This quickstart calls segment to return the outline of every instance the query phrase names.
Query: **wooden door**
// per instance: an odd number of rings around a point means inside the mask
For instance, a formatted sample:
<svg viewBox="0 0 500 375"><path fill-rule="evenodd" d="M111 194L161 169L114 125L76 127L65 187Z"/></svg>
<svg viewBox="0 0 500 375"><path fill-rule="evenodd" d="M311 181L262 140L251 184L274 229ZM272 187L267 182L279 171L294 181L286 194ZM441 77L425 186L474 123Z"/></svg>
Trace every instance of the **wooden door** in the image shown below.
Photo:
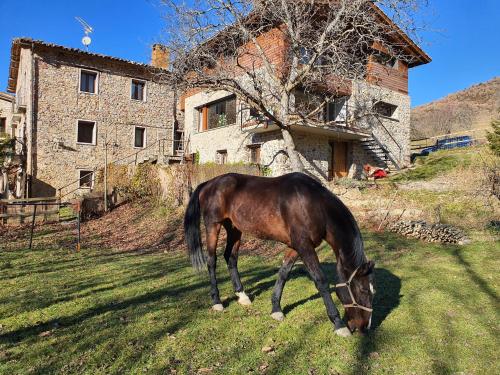
<svg viewBox="0 0 500 375"><path fill-rule="evenodd" d="M329 179L336 178L347 177L348 173L348 156L347 158L348 142L339 142L335 141L330 143L331 149L331 155Z"/></svg>

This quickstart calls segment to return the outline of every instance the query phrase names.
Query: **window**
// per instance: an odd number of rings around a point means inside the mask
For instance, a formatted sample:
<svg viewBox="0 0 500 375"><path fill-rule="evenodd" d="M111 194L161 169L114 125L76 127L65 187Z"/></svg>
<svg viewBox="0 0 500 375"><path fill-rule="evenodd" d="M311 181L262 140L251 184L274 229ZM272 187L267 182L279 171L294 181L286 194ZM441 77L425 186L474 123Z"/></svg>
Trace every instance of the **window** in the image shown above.
<svg viewBox="0 0 500 375"><path fill-rule="evenodd" d="M134 147L139 148L144 148L145 146L145 133L146 129L142 127L135 127L134 140Z"/></svg>
<svg viewBox="0 0 500 375"><path fill-rule="evenodd" d="M387 67L395 69L398 69L399 65L399 62L397 58L393 57L390 56L381 52L380 52L374 55L374 57L376 62Z"/></svg>
<svg viewBox="0 0 500 375"><path fill-rule="evenodd" d="M0 118L0 135L4 133L6 133L6 118Z"/></svg>
<svg viewBox="0 0 500 375"><path fill-rule="evenodd" d="M212 129L224 126L231 125L236 123L236 96L231 96L231 97L209 104L199 109L198 109L200 117L200 132L208 129Z"/></svg>
<svg viewBox="0 0 500 375"><path fill-rule="evenodd" d="M307 64L310 60L312 57L312 51L309 49L305 47L300 47L299 50L299 63L302 64Z"/></svg>
<svg viewBox="0 0 500 375"><path fill-rule="evenodd" d="M144 81L136 80L132 80L131 87L131 98L135 100L144 101L145 95L144 96L145 87L145 83Z"/></svg>
<svg viewBox="0 0 500 375"><path fill-rule="evenodd" d="M256 109L252 107L250 109L250 118L257 119L259 119L261 116L260 112Z"/></svg>
<svg viewBox="0 0 500 375"><path fill-rule="evenodd" d="M302 116L315 121L322 121L324 118L323 111L317 109L324 104L324 97L315 93L298 90L294 92L295 106L295 111Z"/></svg>
<svg viewBox="0 0 500 375"><path fill-rule="evenodd" d="M79 170L79 188L93 189L94 176L94 172L91 170Z"/></svg>
<svg viewBox="0 0 500 375"><path fill-rule="evenodd" d="M80 83L80 92L92 93L96 93L96 91L97 73L89 71L81 70Z"/></svg>
<svg viewBox="0 0 500 375"><path fill-rule="evenodd" d="M347 109L348 97L339 97L332 100L328 102L326 114L326 120L329 122L333 121L340 122L345 122L347 117Z"/></svg>
<svg viewBox="0 0 500 375"><path fill-rule="evenodd" d="M390 104L382 101L378 101L373 105L373 109L376 114L386 117L391 118L395 118L397 107L396 105Z"/></svg>
<svg viewBox="0 0 500 375"><path fill-rule="evenodd" d="M96 145L96 122L80 120L79 119L77 127L77 143L83 144L87 144Z"/></svg>
<svg viewBox="0 0 500 375"><path fill-rule="evenodd" d="M299 49L298 56L299 64L308 64L311 60L313 57L314 53L315 53L313 49L305 47L300 47ZM313 66L320 67L325 64L325 59L324 55L319 55L316 59L313 65Z"/></svg>
<svg viewBox="0 0 500 375"><path fill-rule="evenodd" d="M249 150L250 148L250 162L253 164L260 164L261 160L260 159L261 149L261 145L259 144L253 144L248 146Z"/></svg>
<svg viewBox="0 0 500 375"><path fill-rule="evenodd" d="M218 151L217 152L217 163L220 164L226 164L227 162L227 150L220 150Z"/></svg>

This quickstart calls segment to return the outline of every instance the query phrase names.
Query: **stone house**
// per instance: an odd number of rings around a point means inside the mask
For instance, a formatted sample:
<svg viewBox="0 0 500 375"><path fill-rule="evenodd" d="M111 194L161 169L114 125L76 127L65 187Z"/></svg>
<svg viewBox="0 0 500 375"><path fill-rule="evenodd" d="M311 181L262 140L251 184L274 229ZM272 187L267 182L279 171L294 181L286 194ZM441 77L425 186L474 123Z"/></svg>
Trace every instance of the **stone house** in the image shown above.
<svg viewBox="0 0 500 375"><path fill-rule="evenodd" d="M153 46L151 65L144 64L26 38L19 38L12 41L8 91L15 94L13 123L17 131L16 136L23 145L18 151L24 157L25 191L19 194L36 197L56 195L61 188L61 195L72 195L85 192L93 187L97 171L105 166L105 161L126 164L144 161L161 162L170 162L176 159L173 141L177 132L175 116L175 95L169 86L158 81L157 76L167 73L169 52L159 45Z"/></svg>
<svg viewBox="0 0 500 375"><path fill-rule="evenodd" d="M400 38L406 54L412 58L404 61L396 59L374 43L372 47L377 52L369 57L366 68L367 74L364 80L349 83L345 93L325 108L324 118L328 120L329 126L291 125L296 148L307 171L323 181L341 177L361 177L363 165L367 163L388 169L397 169L407 166L410 161L410 99L408 89L408 76L410 68L430 62L430 58L406 35L401 31ZM198 154L200 162L234 163L238 162L253 163L269 167L272 175L279 175L290 171L289 158L279 150L284 150L284 142L279 128L266 120L262 121L243 101L228 91L210 91L193 89L181 97L180 107L184 112L184 135L190 152ZM279 66L287 55L287 45L277 27L266 31L257 38L269 61ZM353 126L350 120L352 114L360 105L369 105L376 115L366 119L364 126ZM252 66L252 62L241 61L241 65ZM295 95L296 103L299 96Z"/></svg>

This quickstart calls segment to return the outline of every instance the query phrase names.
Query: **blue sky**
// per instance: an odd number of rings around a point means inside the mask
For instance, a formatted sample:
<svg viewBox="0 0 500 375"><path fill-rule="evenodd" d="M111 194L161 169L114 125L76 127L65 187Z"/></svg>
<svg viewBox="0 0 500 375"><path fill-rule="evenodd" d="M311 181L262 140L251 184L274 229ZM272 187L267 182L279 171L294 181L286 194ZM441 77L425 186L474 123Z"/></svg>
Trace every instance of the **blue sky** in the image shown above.
<svg viewBox="0 0 500 375"><path fill-rule="evenodd" d="M81 47L82 29L73 17L80 16L94 27L95 31L92 35L91 51L142 62L150 62L150 44L161 40L163 21L161 16L162 12L157 0L0 0L0 23L2 30L0 37L0 91L5 91L7 82L11 40L16 37L26 36L72 47ZM425 32L423 48L434 60L430 64L415 68L410 71L410 94L412 98L412 105L419 105L500 75L500 41L498 27L500 23L500 0L430 0L432 6L420 15L427 25L429 31Z"/></svg>

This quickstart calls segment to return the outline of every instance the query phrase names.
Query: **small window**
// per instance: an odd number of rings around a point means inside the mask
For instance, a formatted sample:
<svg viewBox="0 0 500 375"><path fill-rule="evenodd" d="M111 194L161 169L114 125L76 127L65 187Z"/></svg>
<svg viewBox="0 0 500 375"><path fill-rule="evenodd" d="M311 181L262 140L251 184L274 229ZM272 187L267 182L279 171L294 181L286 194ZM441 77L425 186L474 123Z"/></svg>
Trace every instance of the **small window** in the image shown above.
<svg viewBox="0 0 500 375"><path fill-rule="evenodd" d="M298 60L299 64L308 64L311 60L312 59L314 54L314 50L311 48L304 47L300 47L299 49L298 56ZM324 65L325 61L326 60L324 55L319 55L316 59L313 65L313 66L318 67Z"/></svg>
<svg viewBox="0 0 500 375"><path fill-rule="evenodd" d="M261 145L259 144L253 144L255 145L250 145L248 146L250 150L250 162L253 164L260 164L261 162L260 156L261 154Z"/></svg>
<svg viewBox="0 0 500 375"><path fill-rule="evenodd" d="M327 121L329 122L333 121L340 122L345 122L347 117L347 105L348 97L338 97L328 102L327 109Z"/></svg>
<svg viewBox="0 0 500 375"><path fill-rule="evenodd" d="M0 118L0 135L4 133L6 133L6 118Z"/></svg>
<svg viewBox="0 0 500 375"><path fill-rule="evenodd" d="M397 107L396 105L390 104L385 102L379 101L374 104L373 109L376 114L386 117L391 118L395 118Z"/></svg>
<svg viewBox="0 0 500 375"><path fill-rule="evenodd" d="M144 97L145 83L144 81L134 80L132 80L131 93L131 98L135 100L144 101Z"/></svg>
<svg viewBox="0 0 500 375"><path fill-rule="evenodd" d="M145 131L146 129L142 127L135 127L134 142L134 147L139 148L144 148L145 146Z"/></svg>
<svg viewBox="0 0 500 375"><path fill-rule="evenodd" d="M94 176L94 172L91 170L80 170L79 173L79 186L80 188L91 189L93 188Z"/></svg>
<svg viewBox="0 0 500 375"><path fill-rule="evenodd" d="M256 109L252 107L250 109L250 118L255 119L259 119L261 116L260 112Z"/></svg>
<svg viewBox="0 0 500 375"><path fill-rule="evenodd" d="M86 144L90 144L94 145L96 144L95 140L96 132L96 123L91 121L85 121L80 120L78 121L77 138L77 143Z"/></svg>
<svg viewBox="0 0 500 375"><path fill-rule="evenodd" d="M227 150L220 150L218 151L217 152L217 163L220 164L226 164L227 162Z"/></svg>
<svg viewBox="0 0 500 375"><path fill-rule="evenodd" d="M315 93L300 91L302 90L298 90L294 92L295 105L295 109L297 113L312 120L319 120L319 121L324 119L323 111L319 111L318 108L323 105L325 98Z"/></svg>
<svg viewBox="0 0 500 375"><path fill-rule="evenodd" d="M381 52L378 53L374 55L376 62L387 67L395 69L398 69L399 65L399 61L397 58L393 57L390 56Z"/></svg>
<svg viewBox="0 0 500 375"><path fill-rule="evenodd" d="M80 90L81 92L92 93L96 93L97 72L86 71L82 70L81 72L80 83Z"/></svg>
<svg viewBox="0 0 500 375"><path fill-rule="evenodd" d="M310 60L312 56L312 51L308 48L304 47L300 47L298 56L299 58L299 63L302 64L307 64Z"/></svg>

